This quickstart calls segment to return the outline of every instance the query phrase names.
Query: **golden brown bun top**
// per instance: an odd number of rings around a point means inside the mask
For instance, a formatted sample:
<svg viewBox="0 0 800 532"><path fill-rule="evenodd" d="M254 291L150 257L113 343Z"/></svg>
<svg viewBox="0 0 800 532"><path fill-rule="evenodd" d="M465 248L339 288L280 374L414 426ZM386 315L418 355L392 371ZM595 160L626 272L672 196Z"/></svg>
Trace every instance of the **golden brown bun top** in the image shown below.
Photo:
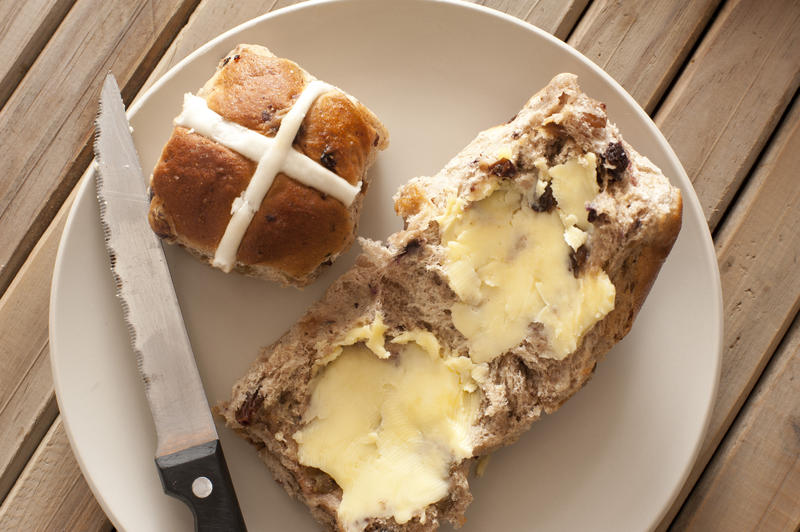
<svg viewBox="0 0 800 532"><path fill-rule="evenodd" d="M234 151L181 127L176 126L153 173L150 221L155 232L186 247L207 259L213 256L231 216L230 208L233 201L247 186L257 164ZM351 243L363 191L350 207L281 173L277 177L245 234L237 254L238 270L259 276L278 279L304 285L323 262L332 260ZM282 119L306 86L313 78L292 61L273 56L266 48L241 44L222 60L216 73L199 92L211 109L226 119L268 136L276 135ZM366 171L378 151L387 145L388 138L384 127L366 107L338 90L323 94L311 106L294 141L294 148L331 170L351 184L366 180ZM265 272L271 268L279 270L277 275Z"/></svg>

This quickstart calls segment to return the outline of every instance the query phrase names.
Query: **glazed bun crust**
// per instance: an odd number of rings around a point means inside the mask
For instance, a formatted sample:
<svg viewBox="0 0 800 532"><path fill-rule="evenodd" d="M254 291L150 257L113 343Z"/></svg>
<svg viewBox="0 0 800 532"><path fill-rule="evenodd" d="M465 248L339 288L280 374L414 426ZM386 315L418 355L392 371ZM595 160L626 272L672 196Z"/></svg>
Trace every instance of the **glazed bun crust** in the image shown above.
<svg viewBox="0 0 800 532"><path fill-rule="evenodd" d="M605 271L615 287L614 308L585 331L573 351L558 359L548 355L549 338L540 323L531 320L526 338L488 362L486 377L477 384L483 396L478 416L471 428L472 456L450 464L448 495L420 510L411 520L400 523L393 517L367 517L363 530L395 532L431 532L446 520L457 528L466 521L465 511L472 500L467 475L476 460L514 442L542 415L554 412L587 382L611 348L628 333L681 228L682 196L657 167L627 143L607 116L605 106L582 92L574 74L560 74L530 99L513 120L482 132L435 175L413 178L395 193L395 209L403 219L404 229L379 242L361 239L362 253L351 268L330 286L324 296L282 336L264 349L248 371L233 387L230 400L216 407L229 426L253 444L277 481L294 497L306 504L325 530L340 531L347 525L338 518L344 492L331 475L301 462L299 442L292 436L305 427L315 384L315 369L330 362L330 355L354 329L370 324L380 315L384 339L396 338L409 331L429 331L448 352L468 356L470 344L452 320L454 305L462 301L451 287L439 222L456 196L467 204L464 211L485 197L480 192L501 185L524 190L540 177L536 161L544 158L549 167L592 154L599 162L595 174L600 192L584 205L593 228L586 243L583 268ZM495 172L499 150L504 147L505 165L513 160L514 173Z"/></svg>
<svg viewBox="0 0 800 532"><path fill-rule="evenodd" d="M377 152L388 145L388 133L373 113L356 100L338 89L317 97L306 115L294 140L293 147L351 184L363 183L359 194L350 206L284 174L278 174L246 232L237 253L235 269L242 273L298 286L306 285L318 275L321 267L329 264L353 243L360 209L368 183L367 169L374 161ZM153 230L167 241L179 244L203 260L210 262L230 220L232 203L246 188L257 164L234 151L188 129L176 126L154 170L151 180L151 206L149 217ZM292 61L274 56L264 47L241 44L221 61L215 74L198 93L212 110L227 120L267 136L275 136L285 115L313 77Z"/></svg>

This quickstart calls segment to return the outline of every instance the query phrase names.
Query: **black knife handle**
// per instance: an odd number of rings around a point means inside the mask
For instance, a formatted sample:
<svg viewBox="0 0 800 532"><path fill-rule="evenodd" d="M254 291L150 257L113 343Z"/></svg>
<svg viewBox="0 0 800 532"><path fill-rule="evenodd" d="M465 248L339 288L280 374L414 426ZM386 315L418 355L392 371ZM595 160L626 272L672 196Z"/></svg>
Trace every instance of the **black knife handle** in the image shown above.
<svg viewBox="0 0 800 532"><path fill-rule="evenodd" d="M195 530L199 532L245 532L246 528L219 440L215 440L171 454L155 458L165 493L181 500L188 505L194 516Z"/></svg>

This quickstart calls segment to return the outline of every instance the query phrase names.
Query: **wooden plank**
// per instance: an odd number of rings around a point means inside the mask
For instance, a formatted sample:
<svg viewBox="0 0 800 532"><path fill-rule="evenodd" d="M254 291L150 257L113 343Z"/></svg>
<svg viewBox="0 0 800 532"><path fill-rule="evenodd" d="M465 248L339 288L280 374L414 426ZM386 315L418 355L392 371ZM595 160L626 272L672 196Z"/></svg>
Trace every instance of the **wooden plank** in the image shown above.
<svg viewBox="0 0 800 532"><path fill-rule="evenodd" d="M726 310L728 309L728 305L727 300L726 298ZM779 337L779 334L776 336ZM777 340L774 341L777 342Z"/></svg>
<svg viewBox="0 0 800 532"><path fill-rule="evenodd" d="M172 67L209 40L226 31L248 20L266 13L301 2L303 0L276 0L269 9L264 10L264 0L240 0L230 3L223 3L211 0L202 0L187 23L177 35L142 87L141 94Z"/></svg>
<svg viewBox="0 0 800 532"><path fill-rule="evenodd" d="M716 225L761 151L778 121L800 85L800 3L795 0L778 0L767 2L732 0L725 5L656 116L656 122L675 150L693 183L711 227Z"/></svg>
<svg viewBox="0 0 800 532"><path fill-rule="evenodd" d="M60 419L57 418L13 489L0 507L0 530L54 530L107 531L112 529L111 524L94 498L79 470Z"/></svg>
<svg viewBox="0 0 800 532"><path fill-rule="evenodd" d="M625 2L618 0L599 0L592 3L581 19L568 42L609 73L633 96L646 111L652 112L673 79L713 13L720 0L668 0Z"/></svg>
<svg viewBox="0 0 800 532"><path fill-rule="evenodd" d="M798 4L789 2L727 2L656 115L656 122L672 145L693 181L711 229L715 229L791 98L798 86ZM721 383L707 436L691 475L659 528L663 530L677 512L733 420L797 309L800 290L791 273L796 269L799 240L780 224L792 227L798 212L796 186L788 176L796 172L800 107L796 102L769 148L716 237L725 301L725 347Z"/></svg>
<svg viewBox="0 0 800 532"><path fill-rule="evenodd" d="M51 276L57 247L72 197L69 197L0 301L0 425L7 429L0 433L0 501L4 498L57 414L48 359L48 330L47 325ZM106 30L116 33L95 33L91 29L82 45L51 49L52 42L41 58L50 65L66 49L75 50L75 62L83 62L85 57L96 55L95 60L87 62L95 69L77 73L62 72L65 81L75 83L93 75L91 83L97 85L89 90L78 88L69 94L59 96L65 101L75 100L71 105L63 105L65 112L61 118L65 123L77 118L85 123L83 130L72 128L71 140L78 146L73 149L83 154L88 141L94 112L95 96L88 97L89 92L95 93L106 67L110 66L123 82L128 78L128 86L141 85L143 73L139 71L142 65L154 65L157 56L150 57L178 30L170 28L187 18L192 2L172 2L173 16L162 7L149 14L143 2L136 16L130 14L133 10L117 5L116 9L129 15L115 15L116 23ZM68 36L74 38L87 19L95 21L95 14L88 18L68 19L63 26L71 25L67 37L59 34L52 37L64 46ZM51 139L50 151L60 151L59 155L64 156L69 152L63 135ZM52 92L26 103L41 113ZM8 131L7 112L17 101L13 99L0 115L0 130ZM80 16L89 17L92 2L81 2L74 11L81 9ZM33 80L26 78L22 88L26 88L35 82L48 84L42 80L43 71L37 71ZM82 113L74 110L76 101L84 99ZM31 120L20 127L29 126L28 134L36 134ZM134 54L120 48L125 45L138 47ZM2 219L8 214L8 206L0 217L0 228L8 221ZM161 25L156 24L152 16L164 17ZM47 159L51 154L43 152L35 155ZM15 219L15 227L22 227L23 221ZM124 36L111 39L117 33Z"/></svg>
<svg viewBox="0 0 800 532"><path fill-rule="evenodd" d="M781 347L771 361L748 400L673 524L673 529L690 531L719 530L796 530L800 521L800 319L796 318Z"/></svg>
<svg viewBox="0 0 800 532"><path fill-rule="evenodd" d="M728 350L736 355L727 358L738 365L747 362L748 357L770 355L800 304L800 277L791 274L800 260L800 234L795 229L800 210L800 187L796 186L796 170L800 164L800 100L798 100L786 118L764 158L759 164L746 192L734 208L717 237L717 251L723 283L729 340ZM721 383L737 378L743 371L723 371ZM766 326L764 318L779 317L774 329ZM758 337L778 337L767 343L758 342ZM730 386L722 386L723 390L738 388ZM720 398L722 403L728 402L723 394Z"/></svg>
<svg viewBox="0 0 800 532"><path fill-rule="evenodd" d="M0 301L0 393L0 459L0 501L3 500L58 413L53 388L48 347L48 318L50 287L57 248L67 215L75 195L75 191L70 196Z"/></svg>
<svg viewBox="0 0 800 532"><path fill-rule="evenodd" d="M40 355L47 352L46 324L52 263L69 206L71 197L55 217L36 249L0 302L0 350L0 391L17 386L19 390L26 389L26 402L32 404L52 402L52 386L49 380L49 366L46 375L47 379L34 382L33 371L25 371ZM203 2L147 81L147 87L171 66L214 35L263 12L263 4L255 1L244 0L224 7L217 2ZM15 431L31 434L25 442L0 440L0 449L19 449L17 455L24 457L32 452L39 438L34 437L35 429L43 433L47 426L46 416L24 411L13 420ZM42 468L36 462L41 459L70 461L71 456L55 457L49 454L38 454L31 459L29 467ZM64 478L64 482L75 483L75 489L88 490L80 477L79 471L72 469L73 479ZM6 396L0 395L0 403L5 400L10 405L6 412L14 412L13 401L21 400L21 395L10 394ZM3 473L7 482L15 480L20 468L5 466ZM0 425L7 426L7 421L0 412ZM58 510L65 514L70 514L67 506ZM284 5L276 2L275 8ZM17 314L11 313L12 309L17 309ZM20 465L19 459L14 465Z"/></svg>
<svg viewBox="0 0 800 532"><path fill-rule="evenodd" d="M4 499L56 416L57 412L48 357L48 316L50 288L55 257L62 230L78 187L74 187L72 193L62 206L0 301L0 425L6 430L0 431L0 502ZM218 20L225 20L226 8L217 2L211 2L213 12L211 16ZM251 12L234 24L255 16L256 2L251 2ZM201 36L197 47L209 37Z"/></svg>
<svg viewBox="0 0 800 532"><path fill-rule="evenodd" d="M574 27L578 19L588 4L590 0L530 0L526 1L510 0L472 0L476 3L495 9L530 23L552 34L560 39L565 40Z"/></svg>
<svg viewBox="0 0 800 532"><path fill-rule="evenodd" d="M4 105L10 95L50 38L58 25L76 0L29 0L24 2L16 2L12 1L0 2L0 56L3 60L0 64L0 109Z"/></svg>
<svg viewBox="0 0 800 532"><path fill-rule="evenodd" d="M797 169L800 165L800 99L787 115L739 199L717 235L716 245L723 290L725 325L721 379L707 434L696 463L681 493L662 524L669 523L695 483L731 424L800 307L800 277L796 274L800 259L800 233L796 229L796 222L800 217L800 189L797 185Z"/></svg>
<svg viewBox="0 0 800 532"><path fill-rule="evenodd" d="M166 0L159 2L144 0L79 0L69 12L0 113L0 131L14 139L13 145L4 142L0 152L1 169L0 192L0 295L4 291L72 188L90 160L90 139L100 84L107 70L112 70L117 76L129 102L193 9L198 0Z"/></svg>
<svg viewBox="0 0 800 532"><path fill-rule="evenodd" d="M229 4L223 4L209 0L203 0L193 14L189 22L180 32L155 68L143 87L143 92L173 66L200 46L212 38L244 22L264 13L263 1L255 0L242 0ZM516 16L562 38L570 32L589 0L527 0L523 1L505 0L478 0L476 3ZM277 0L269 11L298 3L298 0Z"/></svg>
<svg viewBox="0 0 800 532"><path fill-rule="evenodd" d="M717 240L716 244L722 282L726 323L726 349L718 399L711 422L711 433L726 430L800 306L800 276L795 275L800 257L800 232L796 231L796 222L800 217L800 189L797 185L797 169L800 165L800 99L793 107L757 168L744 202L737 202Z"/></svg>

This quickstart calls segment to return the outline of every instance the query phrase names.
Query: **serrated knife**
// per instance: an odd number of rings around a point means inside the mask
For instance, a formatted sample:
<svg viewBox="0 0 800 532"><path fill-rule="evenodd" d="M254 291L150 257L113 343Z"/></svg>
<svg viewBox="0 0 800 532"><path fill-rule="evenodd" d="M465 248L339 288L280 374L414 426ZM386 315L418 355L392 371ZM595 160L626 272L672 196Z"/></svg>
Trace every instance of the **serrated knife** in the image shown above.
<svg viewBox="0 0 800 532"><path fill-rule="evenodd" d="M195 531L242 531L246 529L194 358L161 244L147 223L148 201L146 186L117 83L113 75L109 73L103 85L96 123L95 154L97 161L96 184L102 225L118 298L121 303L155 425L157 438L155 461L165 492L185 502L194 514Z"/></svg>

